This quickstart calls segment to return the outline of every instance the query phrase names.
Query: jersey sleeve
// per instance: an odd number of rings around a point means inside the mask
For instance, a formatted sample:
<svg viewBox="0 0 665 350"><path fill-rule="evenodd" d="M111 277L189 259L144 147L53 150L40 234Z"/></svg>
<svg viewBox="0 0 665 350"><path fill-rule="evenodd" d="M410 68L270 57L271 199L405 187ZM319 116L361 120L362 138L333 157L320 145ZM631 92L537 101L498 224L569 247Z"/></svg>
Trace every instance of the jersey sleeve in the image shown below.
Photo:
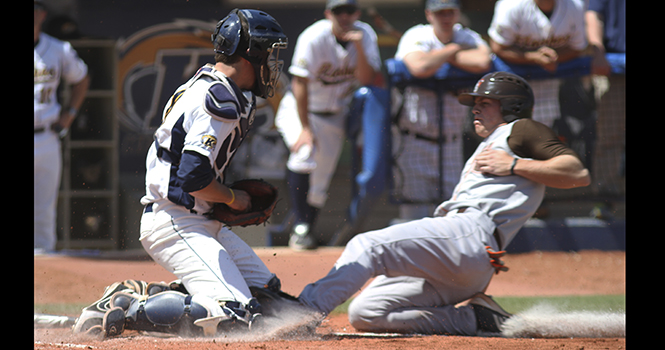
<svg viewBox="0 0 665 350"><path fill-rule="evenodd" d="M395 54L395 59L403 60L405 56L409 53L416 51L421 51L425 52L430 51L426 44L422 39L420 34L422 30L422 25L418 25L409 29L404 33L399 42L397 50Z"/></svg>
<svg viewBox="0 0 665 350"><path fill-rule="evenodd" d="M550 128L543 124L531 119L521 119L516 121L508 140L508 144L512 151L517 155L524 158L529 158L537 160L545 160L562 155L571 155L580 158L575 152L564 144Z"/></svg>
<svg viewBox="0 0 665 350"><path fill-rule="evenodd" d="M88 68L86 64L78 55L76 51L69 42L64 42L62 54L63 54L63 67L62 76L64 80L68 83L73 84L80 82L88 73Z"/></svg>
<svg viewBox="0 0 665 350"><path fill-rule="evenodd" d="M214 180L215 175L209 161L209 159L197 152L191 151L186 151L182 154L180 163L178 167L177 174L180 181L180 186L183 191L187 193L197 191L202 189L209 185Z"/></svg>
<svg viewBox="0 0 665 350"><path fill-rule="evenodd" d="M311 29L308 28L298 37L294 51L291 64L289 68L289 73L296 76L306 78L311 78L312 62L314 55L311 35L310 34Z"/></svg>
<svg viewBox="0 0 665 350"><path fill-rule="evenodd" d="M505 45L510 45L514 42L516 33L516 25L519 25L518 18L514 13L518 10L509 2L500 0L496 2L494 13L488 32L489 37L498 44Z"/></svg>

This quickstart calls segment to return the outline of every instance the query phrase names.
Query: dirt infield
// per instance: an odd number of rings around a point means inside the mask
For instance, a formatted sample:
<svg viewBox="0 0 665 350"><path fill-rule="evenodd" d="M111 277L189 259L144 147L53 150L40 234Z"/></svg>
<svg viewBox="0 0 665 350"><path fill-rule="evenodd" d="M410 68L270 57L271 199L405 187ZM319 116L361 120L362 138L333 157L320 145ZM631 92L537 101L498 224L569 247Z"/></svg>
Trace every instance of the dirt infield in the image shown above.
<svg viewBox="0 0 665 350"><path fill-rule="evenodd" d="M477 349L481 348L502 349L626 349L625 338L519 339L443 336L411 336L388 338L347 336L343 337L331 336L333 332L355 333L344 315L328 317L317 331L317 335L306 339L273 340L199 339L163 338L126 332L121 337L99 341L72 336L67 329L34 329L34 349L56 349L71 348L94 349L150 349L171 350L187 348L194 349L274 349L372 349L384 348L395 349ZM510 268L509 272L496 275L486 293L496 296L553 296L562 295L625 294L625 252L582 251L514 254L506 256L504 260ZM174 276L146 258L110 259L56 256L44 256L34 258L34 304L71 303L90 304L100 297L105 286L124 279L139 279L149 281L171 281ZM305 285L325 275L341 252L340 248L326 248L305 252L295 252L285 248L256 248L258 253L269 267L282 281L284 291L297 295Z"/></svg>

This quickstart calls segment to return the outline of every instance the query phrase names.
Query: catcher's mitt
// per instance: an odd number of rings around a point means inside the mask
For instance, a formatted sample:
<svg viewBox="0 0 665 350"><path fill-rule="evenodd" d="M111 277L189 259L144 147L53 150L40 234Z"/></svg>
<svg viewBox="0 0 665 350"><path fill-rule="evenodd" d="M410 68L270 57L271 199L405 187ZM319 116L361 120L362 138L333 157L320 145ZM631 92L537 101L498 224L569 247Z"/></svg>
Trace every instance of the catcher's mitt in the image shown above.
<svg viewBox="0 0 665 350"><path fill-rule="evenodd" d="M247 179L240 180L228 186L228 188L241 190L247 192L251 198L251 207L249 211L239 212L230 208L228 205L221 203L216 203L208 217L217 220L228 226L239 226L243 227L251 225L258 225L265 222L271 215L276 205L278 197L278 191L276 187L265 181L260 179Z"/></svg>

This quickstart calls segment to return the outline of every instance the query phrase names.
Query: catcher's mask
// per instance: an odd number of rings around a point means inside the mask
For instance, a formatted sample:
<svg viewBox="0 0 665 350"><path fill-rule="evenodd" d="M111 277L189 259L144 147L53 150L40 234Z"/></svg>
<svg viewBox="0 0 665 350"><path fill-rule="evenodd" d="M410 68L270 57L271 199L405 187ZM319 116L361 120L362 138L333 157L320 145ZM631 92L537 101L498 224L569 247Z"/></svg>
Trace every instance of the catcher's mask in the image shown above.
<svg viewBox="0 0 665 350"><path fill-rule="evenodd" d="M512 73L502 72L493 72L485 75L476 83L473 92L460 94L457 99L461 104L469 106L474 106L475 97L485 97L499 100L501 104L501 111L503 118L506 122L511 122L517 119L527 118L531 118L533 112L534 102L534 97L533 92L529 84L521 77Z"/></svg>
<svg viewBox="0 0 665 350"><path fill-rule="evenodd" d="M271 16L265 12L251 9L233 9L225 18L218 22L215 30L211 37L215 52L229 56L236 53L251 63L254 68L256 79L255 87L251 90L255 95L265 98L272 97L284 64L279 58L279 51L288 47L288 40L278 22Z"/></svg>

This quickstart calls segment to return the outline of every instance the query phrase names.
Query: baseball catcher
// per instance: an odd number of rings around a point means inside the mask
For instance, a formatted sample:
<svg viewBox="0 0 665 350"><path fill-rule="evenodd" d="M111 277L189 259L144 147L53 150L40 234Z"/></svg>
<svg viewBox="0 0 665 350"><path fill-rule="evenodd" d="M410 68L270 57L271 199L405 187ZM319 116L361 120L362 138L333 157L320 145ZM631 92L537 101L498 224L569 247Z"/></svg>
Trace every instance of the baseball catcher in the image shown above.
<svg viewBox="0 0 665 350"><path fill-rule="evenodd" d="M276 205L278 197L278 191L276 187L266 181L259 179L244 179L236 182L228 186L233 194L233 190L241 190L246 192L251 198L251 205L244 211L237 211L231 208L228 204L222 203L215 204L212 211L209 215L210 218L221 222L228 226L238 226L245 227L251 225L258 225L266 222L271 215Z"/></svg>
<svg viewBox="0 0 665 350"><path fill-rule="evenodd" d="M245 187L226 185L225 173L254 124L257 97L268 98L273 95L283 63L278 54L288 47L288 40L278 22L266 12L252 9L234 9L216 25L211 38L215 62L204 65L188 80L178 87L164 107L162 123L154 132L154 140L146 156L146 192L141 201L145 208L141 218L140 239L142 246L152 259L177 277L193 298L173 290L164 295L150 295L146 299L123 296L110 301L121 309L113 308L106 315L105 332L109 335L119 333L123 327L143 327L151 323L181 330L190 327L193 320L217 317L194 329L212 329L216 321L225 318L238 321L251 329L262 316L260 306L249 287L263 287L275 276L246 242L232 231L229 226L243 226L265 222L274 207L277 194L273 186L256 185ZM163 308L173 311L174 319L165 320L149 312ZM225 206L236 211L221 215ZM125 323L123 312L132 320ZM262 192L255 192L260 188L269 189ZM259 183L251 180L245 184Z"/></svg>

